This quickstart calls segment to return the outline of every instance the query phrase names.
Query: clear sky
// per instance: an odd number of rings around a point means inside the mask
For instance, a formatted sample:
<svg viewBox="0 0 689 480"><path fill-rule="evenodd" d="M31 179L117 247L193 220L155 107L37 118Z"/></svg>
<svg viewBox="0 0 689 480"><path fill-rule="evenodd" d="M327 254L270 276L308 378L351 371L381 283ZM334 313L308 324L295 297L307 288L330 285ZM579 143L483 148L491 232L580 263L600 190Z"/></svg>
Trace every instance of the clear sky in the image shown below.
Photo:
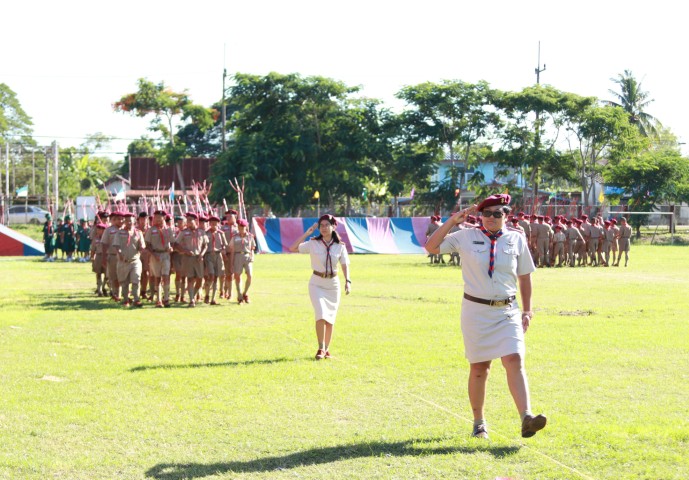
<svg viewBox="0 0 689 480"><path fill-rule="evenodd" d="M221 97L223 65L231 75L236 72L259 74L274 72L325 76L363 87L363 95L381 99L392 107L398 106L393 95L404 85L451 79L473 82L485 80L498 89L518 90L535 83L539 40L541 44L541 65L547 65L540 82L565 91L610 100L609 88L617 88L610 79L629 69L655 100L646 111L659 119L683 141L689 143L689 97L683 93L687 60L686 16L681 2L665 0L646 2L608 0L569 2L547 1L456 1L445 0L405 1L359 0L337 1L294 0L194 1L123 0L117 1L7 1L1 8L0 37L0 81L15 91L25 111L33 118L35 138L43 145L56 139L62 146L79 145L85 135L98 132L123 139L112 143L107 152L124 152L129 141L146 133L148 121L113 112L111 104L127 93L135 91L138 77L165 83L174 90L187 90L195 102L209 106Z"/></svg>

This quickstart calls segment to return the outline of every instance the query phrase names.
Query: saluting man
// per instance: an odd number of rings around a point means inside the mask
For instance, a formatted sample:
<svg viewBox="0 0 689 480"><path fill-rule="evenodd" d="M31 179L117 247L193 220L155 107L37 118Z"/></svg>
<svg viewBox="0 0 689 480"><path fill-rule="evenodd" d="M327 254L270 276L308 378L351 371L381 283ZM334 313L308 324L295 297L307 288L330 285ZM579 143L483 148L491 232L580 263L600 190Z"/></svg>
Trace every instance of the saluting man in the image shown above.
<svg viewBox="0 0 689 480"><path fill-rule="evenodd" d="M524 336L533 317L531 302L532 287L531 274L535 268L525 237L519 232L505 226L505 219L510 210L510 196L505 193L488 197L477 206L456 213L433 234L426 244L426 249L429 253L438 254L458 251L463 259L464 298L462 303L461 322L466 357L470 363L470 372L468 384L469 398L473 410L474 424L472 437L487 438L488 434L484 413L486 383L492 360L500 358L506 371L509 388L522 420L521 432L523 437L530 437L546 426L546 417L542 415L534 416L531 412L528 384L524 366L525 347ZM483 225L477 229L462 230L448 235L449 230L455 225L463 222L467 215L476 210L480 211L483 218ZM518 285L523 311L520 311L516 298Z"/></svg>
<svg viewBox="0 0 689 480"><path fill-rule="evenodd" d="M142 264L140 259L141 253L145 248L145 241L142 233L134 225L135 214L128 212L124 214L124 227L118 231L112 245L117 250L117 278L122 287L123 298L122 302L124 307L129 307L129 290L131 285L135 307L143 307L139 294L139 287L142 271Z"/></svg>

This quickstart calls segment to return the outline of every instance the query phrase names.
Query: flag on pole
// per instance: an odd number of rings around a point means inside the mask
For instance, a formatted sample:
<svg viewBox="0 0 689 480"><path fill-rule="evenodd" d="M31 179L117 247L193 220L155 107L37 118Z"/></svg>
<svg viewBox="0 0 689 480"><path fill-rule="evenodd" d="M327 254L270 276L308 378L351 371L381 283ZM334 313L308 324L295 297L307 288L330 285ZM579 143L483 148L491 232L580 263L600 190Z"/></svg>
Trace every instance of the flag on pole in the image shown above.
<svg viewBox="0 0 689 480"><path fill-rule="evenodd" d="M28 195L28 185L26 185L18 189L16 189L16 197L22 197L26 198Z"/></svg>
<svg viewBox="0 0 689 480"><path fill-rule="evenodd" d="M124 201L126 198L125 191L123 187L115 196L114 199L114 201Z"/></svg>
<svg viewBox="0 0 689 480"><path fill-rule="evenodd" d="M605 198L604 193L605 192L601 191L598 198L599 202L600 203L602 204L603 203Z"/></svg>

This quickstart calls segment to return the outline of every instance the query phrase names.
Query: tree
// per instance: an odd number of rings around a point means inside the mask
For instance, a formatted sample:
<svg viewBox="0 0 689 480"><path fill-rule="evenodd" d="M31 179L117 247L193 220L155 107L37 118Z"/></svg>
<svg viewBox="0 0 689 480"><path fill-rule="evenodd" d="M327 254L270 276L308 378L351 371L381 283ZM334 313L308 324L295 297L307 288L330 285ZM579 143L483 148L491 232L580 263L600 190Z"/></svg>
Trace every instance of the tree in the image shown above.
<svg viewBox="0 0 689 480"><path fill-rule="evenodd" d="M3 145L12 138L21 137L29 137L32 132L32 120L23 109L15 93L4 83L0 83L0 133L1 145Z"/></svg>
<svg viewBox="0 0 689 480"><path fill-rule="evenodd" d="M488 134L490 127L499 124L499 116L489 106L496 95L496 91L490 88L488 83L484 81L473 84L455 80L456 81L445 81L440 84L429 82L413 86L404 87L395 97L406 101L411 108L404 115L404 119L411 129L417 141L438 152L443 150L449 154L451 159L460 158L461 168L451 170L456 175L450 182L461 187L461 173L466 168L473 145ZM454 154L461 149L462 156Z"/></svg>
<svg viewBox="0 0 689 480"><path fill-rule="evenodd" d="M641 154L610 165L604 172L604 177L608 185L620 187L630 196L629 205L635 211L651 212L661 203L666 202L672 203L689 201L689 159L681 156L678 148L664 148L659 150L647 150ZM640 227L643 221L635 216L631 219L632 225L636 227L637 237L640 237Z"/></svg>
<svg viewBox="0 0 689 480"><path fill-rule="evenodd" d="M186 92L175 92L166 87L163 82L156 84L143 78L138 80L138 88L137 92L125 95L113 105L114 111L127 113L140 117L153 116L149 129L158 132L161 136L158 160L163 165L174 165L181 188L186 191L181 165L182 160L189 155L188 147L179 137L180 130L187 124L191 123L196 125L200 131L204 131L211 128L220 114L217 110L205 108L193 103Z"/></svg>
<svg viewBox="0 0 689 480"><path fill-rule="evenodd" d="M518 169L525 170L529 178L528 185L532 190L531 200L535 205L543 175L558 176L572 176L574 165L570 156L561 152L558 147L561 140L561 131L568 119L577 116L586 108L594 104L595 99L561 91L547 85L535 85L524 89L520 92L507 92L496 98L495 104L502 112L505 117L505 124L500 133L501 146L495 154L496 159L503 165Z"/></svg>
<svg viewBox="0 0 689 480"><path fill-rule="evenodd" d="M567 130L572 134L567 139L569 150L573 160L576 164L577 175L583 196L584 205L588 207L591 197L591 191L595 182L601 180L604 168L609 162L628 157L637 153L647 146L643 140L637 128L629 123L627 113L619 107L590 105L577 114L569 118L567 122Z"/></svg>
<svg viewBox="0 0 689 480"><path fill-rule="evenodd" d="M107 147L112 139L100 133L87 135L86 140L78 147L61 148L59 152L59 189L62 197L72 199L87 193L94 196L103 195L102 200L107 201L106 195L99 187L117 170L117 166L108 157L101 157L96 154L97 150Z"/></svg>
<svg viewBox="0 0 689 480"><path fill-rule="evenodd" d="M377 102L348 99L359 89L328 78L271 73L263 77L244 74L235 75L235 85L230 88L227 106L230 135L227 149L213 166L212 176L214 187L212 194L216 200L232 195L226 179L244 177L252 184L247 193L247 202L263 202L269 204L275 212L287 212L310 203L315 191L319 191L322 199L331 205L338 197L359 195L369 180L376 178L379 174L374 160L379 144L371 133L377 127L379 120Z"/></svg>
<svg viewBox="0 0 689 480"><path fill-rule="evenodd" d="M615 100L607 100L608 105L621 107L628 114L630 123L635 124L643 136L652 137L657 138L662 125L656 118L644 111L647 106L655 100L649 98L649 93L642 90L640 81L638 82L631 71L625 70L623 74L618 74L617 78L611 78L610 80L618 85L619 91L609 89L609 91L615 98Z"/></svg>

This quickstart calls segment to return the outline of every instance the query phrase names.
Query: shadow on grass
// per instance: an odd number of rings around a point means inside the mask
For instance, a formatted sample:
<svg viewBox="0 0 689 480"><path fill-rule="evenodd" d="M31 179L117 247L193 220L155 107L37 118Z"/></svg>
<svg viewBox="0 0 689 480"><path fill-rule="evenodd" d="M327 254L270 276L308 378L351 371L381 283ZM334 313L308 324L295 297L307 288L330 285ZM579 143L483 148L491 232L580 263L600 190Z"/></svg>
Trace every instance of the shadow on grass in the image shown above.
<svg viewBox="0 0 689 480"><path fill-rule="evenodd" d="M482 452L488 453L497 458L502 458L517 453L520 447L510 446L497 447L488 445L446 447L432 447L414 446L414 444L432 442L438 439L427 439L423 440L411 440L396 442L377 442L343 445L312 449L280 456L266 457L253 460L204 464L194 463L162 463L154 466L145 473L146 477L161 480L175 480L201 478L208 476L229 473L245 473L277 471L300 467L325 464L345 460L368 457L390 457L459 454L472 454Z"/></svg>
<svg viewBox="0 0 689 480"><path fill-rule="evenodd" d="M242 366L259 365L272 364L290 361L290 359L282 358L257 360L237 361L233 361L213 363L201 363L179 364L144 365L131 368L128 372L136 372L161 369L166 370L180 369L201 368L228 367Z"/></svg>
<svg viewBox="0 0 689 480"><path fill-rule="evenodd" d="M101 310L117 308L124 308L119 305L103 297L98 297L92 293L69 293L68 295L58 296L59 294L52 293L43 295L31 295L30 300L31 304L36 308L43 310L57 310L61 311L82 310Z"/></svg>

